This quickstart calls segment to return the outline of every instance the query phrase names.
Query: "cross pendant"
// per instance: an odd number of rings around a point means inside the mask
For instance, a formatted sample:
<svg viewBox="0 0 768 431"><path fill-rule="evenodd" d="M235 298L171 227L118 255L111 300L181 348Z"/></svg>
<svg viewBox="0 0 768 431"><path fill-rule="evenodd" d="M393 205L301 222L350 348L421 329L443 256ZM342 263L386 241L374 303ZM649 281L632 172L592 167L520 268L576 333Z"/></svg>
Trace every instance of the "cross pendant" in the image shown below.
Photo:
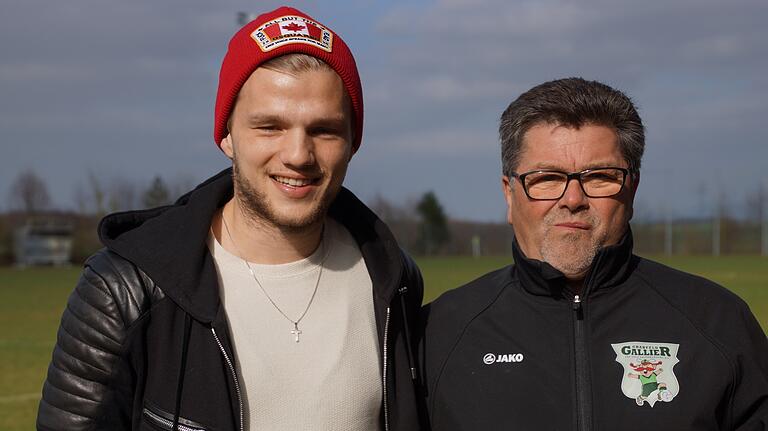
<svg viewBox="0 0 768 431"><path fill-rule="evenodd" d="M295 342L298 343L300 342L299 337L302 332L298 327L298 323L295 322L294 325L294 329L290 331L292 335L295 335Z"/></svg>

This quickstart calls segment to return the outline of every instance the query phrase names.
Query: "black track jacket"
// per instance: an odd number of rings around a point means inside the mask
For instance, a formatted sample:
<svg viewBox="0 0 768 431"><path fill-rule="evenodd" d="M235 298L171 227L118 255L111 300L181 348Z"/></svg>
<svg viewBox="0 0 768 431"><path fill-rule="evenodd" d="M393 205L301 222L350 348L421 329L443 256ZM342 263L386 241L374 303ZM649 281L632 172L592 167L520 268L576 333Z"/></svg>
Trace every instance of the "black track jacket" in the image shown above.
<svg viewBox="0 0 768 431"><path fill-rule="evenodd" d="M729 291L709 281L632 255L631 232L619 244L600 250L586 279L584 291L578 298L567 288L562 274L546 263L525 258L515 243L515 264L488 274L456 290L448 292L422 310L426 330L421 352L426 380L426 398L432 430L578 430L582 431L741 430L768 430L768 340L745 303Z"/></svg>
<svg viewBox="0 0 768 431"><path fill-rule="evenodd" d="M227 169L210 179L172 205L158 209L121 213L106 217L100 225L100 236L106 247L90 258L64 312L40 404L36 427L41 430L170 430L177 420L181 431L242 430L245 415L227 322L219 297L217 273L206 244L211 217L232 195L231 170ZM422 296L422 277L411 260L400 249L386 226L347 189L341 190L328 214L348 229L357 242L372 279L374 307L379 339L383 391L382 422L384 430L411 430L419 427L408 326L416 319ZM270 396L253 387L251 397Z"/></svg>

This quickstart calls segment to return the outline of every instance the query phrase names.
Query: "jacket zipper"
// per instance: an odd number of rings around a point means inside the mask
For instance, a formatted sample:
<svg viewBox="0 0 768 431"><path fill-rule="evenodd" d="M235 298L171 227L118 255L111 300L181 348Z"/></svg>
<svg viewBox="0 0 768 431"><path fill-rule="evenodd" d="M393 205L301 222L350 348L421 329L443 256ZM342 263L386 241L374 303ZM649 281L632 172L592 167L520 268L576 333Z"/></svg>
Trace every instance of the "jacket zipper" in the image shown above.
<svg viewBox="0 0 768 431"><path fill-rule="evenodd" d="M408 286L403 286L398 290L404 327L404 331L407 357L411 380L417 382L417 377L415 363L411 342L411 338L407 314L407 308L405 295L408 293Z"/></svg>
<svg viewBox="0 0 768 431"><path fill-rule="evenodd" d="M388 336L390 317L390 307L387 307L386 314L384 331L383 352L383 374L382 378L383 384L383 397L384 419L384 425L385 431L389 431L389 420L388 403L387 376L388 368L387 364L388 356L387 352L388 350Z"/></svg>
<svg viewBox="0 0 768 431"><path fill-rule="evenodd" d="M157 425L164 429L171 430L173 429L173 421L166 419L150 410L146 407L144 407L143 412L145 416L151 420ZM204 428L191 427L181 424L177 424L177 430L182 431L204 431Z"/></svg>
<svg viewBox="0 0 768 431"><path fill-rule="evenodd" d="M574 340L575 362L577 418L577 429L580 431L591 431L591 408L589 396L590 392L587 368L586 345L584 325L584 312L582 300L579 295L575 295L572 304L574 324Z"/></svg>
<svg viewBox="0 0 768 431"><path fill-rule="evenodd" d="M239 406L239 427L240 431L244 431L243 412L243 404L240 387L238 382L236 373L233 365L231 361L219 339L214 328L212 326L211 330L217 344L224 357L229 368L232 374L233 379L237 395Z"/></svg>

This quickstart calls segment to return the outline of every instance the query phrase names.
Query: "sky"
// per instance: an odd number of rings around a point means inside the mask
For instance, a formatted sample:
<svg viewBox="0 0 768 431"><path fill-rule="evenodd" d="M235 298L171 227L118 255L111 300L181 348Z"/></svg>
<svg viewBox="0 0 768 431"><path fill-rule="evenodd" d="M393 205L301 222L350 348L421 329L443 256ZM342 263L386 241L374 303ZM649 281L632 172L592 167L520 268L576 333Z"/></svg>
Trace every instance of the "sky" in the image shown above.
<svg viewBox="0 0 768 431"><path fill-rule="evenodd" d="M627 93L635 102L646 127L646 149L636 203L636 217L708 217L720 201L741 212L745 197L764 185L768 191L768 29L767 1L658 0L638 1L495 0L363 1L299 1L285 4L297 7L340 34L354 52L363 82L366 120L362 146L351 162L345 185L368 203L378 196L397 203L413 202L426 191L434 191L451 218L503 222L504 204L500 186L500 151L497 134L499 115L513 99L533 86L552 79L574 76L601 81ZM65 2L0 0L0 210L9 208L11 183L21 171L32 170L45 180L55 206L74 209L76 192L92 174L104 182L130 181L148 184L157 174L171 182L196 184L230 164L212 141L213 111L219 68L230 37L238 28L236 12L262 13L273 9L283 2L175 0L153 1L69 0Z"/></svg>

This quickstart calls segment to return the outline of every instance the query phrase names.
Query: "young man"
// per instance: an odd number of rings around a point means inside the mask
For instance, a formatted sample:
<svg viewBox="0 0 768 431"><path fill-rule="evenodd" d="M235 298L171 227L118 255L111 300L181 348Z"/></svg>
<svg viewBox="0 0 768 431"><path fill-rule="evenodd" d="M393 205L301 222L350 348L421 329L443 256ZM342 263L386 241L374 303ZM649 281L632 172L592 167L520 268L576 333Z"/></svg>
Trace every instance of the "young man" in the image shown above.
<svg viewBox="0 0 768 431"><path fill-rule="evenodd" d="M768 427L768 341L744 302L719 285L632 255L630 223L644 145L644 127L631 101L624 94L600 83L574 78L543 83L518 97L502 115L500 129L503 171L502 186L508 209L508 220L515 230L514 264L491 273L463 287L447 293L425 308L426 331L423 354L429 413L433 430L517 429L522 430L762 430Z"/></svg>
<svg viewBox="0 0 768 431"><path fill-rule="evenodd" d="M233 36L222 65L215 111L215 141L232 161L232 167L211 178L168 207L110 215L100 223L100 235L106 247L90 258L64 313L38 416L38 429L290 430L295 429L371 430L415 429L418 423L409 328L421 302L422 288L419 270L401 250L384 224L342 185L348 163L362 143L363 107L360 81L352 54L339 36L299 10L283 7L254 19Z"/></svg>

